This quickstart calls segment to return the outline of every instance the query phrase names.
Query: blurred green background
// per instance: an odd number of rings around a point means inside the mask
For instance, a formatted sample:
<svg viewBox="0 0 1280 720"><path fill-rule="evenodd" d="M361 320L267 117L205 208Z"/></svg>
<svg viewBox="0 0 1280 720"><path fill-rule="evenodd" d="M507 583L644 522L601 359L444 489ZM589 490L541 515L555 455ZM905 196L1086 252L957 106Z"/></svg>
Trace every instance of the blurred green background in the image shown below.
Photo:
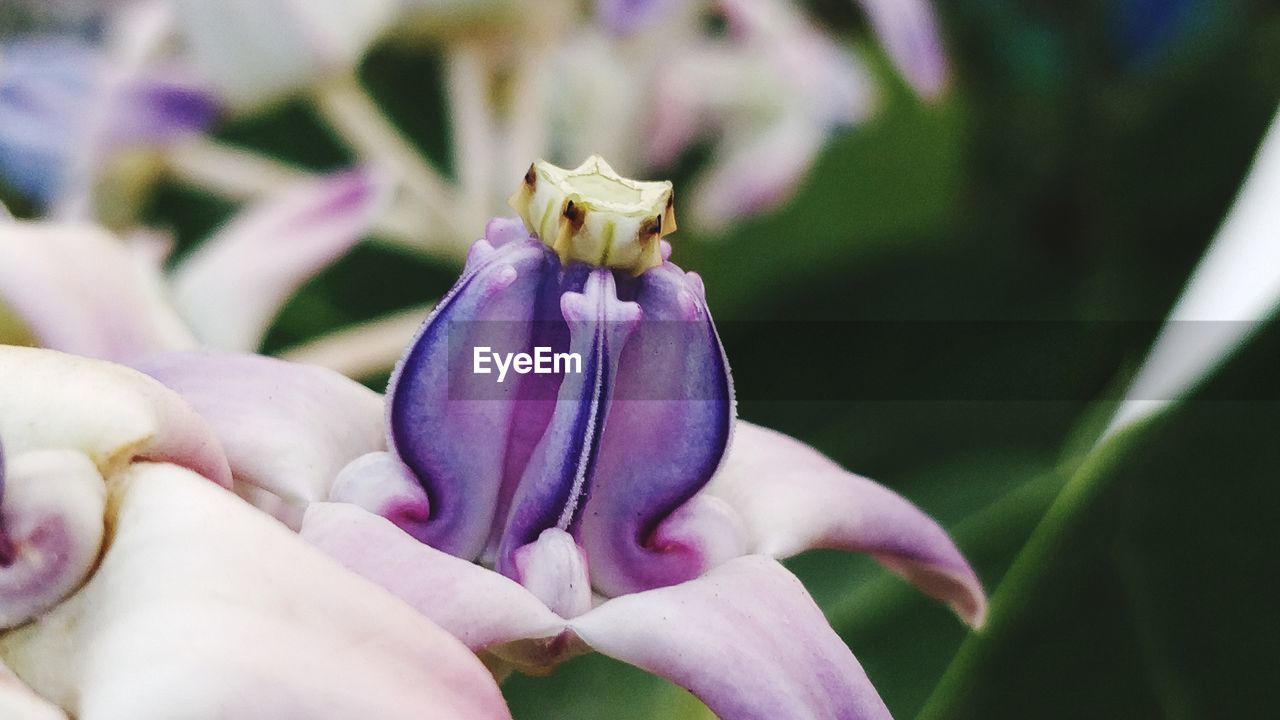
<svg viewBox="0 0 1280 720"><path fill-rule="evenodd" d="M1108 398L1141 360L1151 337L1139 334L1077 355L1061 400L819 400L840 364L781 372L763 361L770 338L743 321L821 320L856 333L856 321L1156 321L1163 317L1222 219L1280 99L1280 4L1258 0L1095 0L1083 2L973 0L937 3L956 82L940 104L922 104L880 58L875 65L887 90L882 113L832 142L793 203L714 238L677 233L674 261L702 274L735 371L742 417L800 437L851 468L901 491L951 528L989 589L1001 588L989 628L975 639L946 611L863 558L818 551L790 561L899 718L1271 718L1280 681L1280 614L1275 601L1280 493L1280 409L1274 401L1193 401L1085 456L1109 409ZM281 315L267 342L269 351L442 294L457 271L366 243L305 288ZM593 655L572 661L547 678L513 677L505 686L517 718L689 718L706 716L684 691L641 672ZM448 130L439 98L440 57L388 47L375 50L361 70L366 86L402 128L442 167L448 167ZM321 170L351 162L303 103L219 128L218 136ZM1015 378L1051 356L1078 324L1046 322L1004 344L979 333L946 346L944 362L956 372ZM149 221L175 229L183 250L225 219L233 208L181 187L165 185L149 200ZM1275 398L1280 332L1258 337L1214 380ZM818 18L851 36L867 36L850 2L810 2ZM1083 488L1046 521L1046 510L1073 476ZM877 348L843 341L874 364ZM1025 547L1025 565L1006 579L1012 560ZM1041 521L1048 523L1031 548L1026 541Z"/></svg>

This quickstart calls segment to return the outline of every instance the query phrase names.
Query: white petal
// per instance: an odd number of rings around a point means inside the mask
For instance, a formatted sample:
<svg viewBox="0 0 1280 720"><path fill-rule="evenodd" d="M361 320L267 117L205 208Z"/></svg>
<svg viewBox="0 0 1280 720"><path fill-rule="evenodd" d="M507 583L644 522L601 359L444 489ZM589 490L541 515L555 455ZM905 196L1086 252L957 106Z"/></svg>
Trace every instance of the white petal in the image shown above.
<svg viewBox="0 0 1280 720"><path fill-rule="evenodd" d="M136 464L112 480L108 548L98 570L82 590L40 620L0 637L0 653L26 682L78 717L171 720L177 707L184 718L255 720L302 718L309 720L432 720L510 718L490 673L463 645L384 591L344 570L283 527L224 490L175 465Z"/></svg>
<svg viewBox="0 0 1280 720"><path fill-rule="evenodd" d="M0 662L0 717L9 720L67 720L67 716L58 708L38 696L24 684L6 667Z"/></svg>
<svg viewBox="0 0 1280 720"><path fill-rule="evenodd" d="M37 449L73 449L89 456L106 476L136 458L168 461L188 467L225 486L230 486L231 474L221 448L209 425L172 391L155 380L132 369L106 362L42 349L0 346L0 435L10 456Z"/></svg>
<svg viewBox="0 0 1280 720"><path fill-rule="evenodd" d="M147 261L143 250L132 248L105 230L91 225L38 222L17 222L0 225L0 302L11 308L44 346L83 355L120 361L157 351L190 347L194 341L178 317L161 296L157 266Z"/></svg>
<svg viewBox="0 0 1280 720"><path fill-rule="evenodd" d="M331 485L345 465L361 455L386 448L383 402L379 394L330 370L258 355L233 353L193 352L156 355L136 366L179 394L212 428L226 454L236 481L260 488L304 510L307 503L327 499Z"/></svg>
<svg viewBox="0 0 1280 720"><path fill-rule="evenodd" d="M1224 361L1263 322L1274 313L1280 300L1280 161L1280 115L1276 117L1258 153L1250 173L1213 242L1192 275L1107 431L1107 435L1146 417L1187 393Z"/></svg>
<svg viewBox="0 0 1280 720"><path fill-rule="evenodd" d="M245 107L263 103L312 86L329 74L354 69L368 45L391 19L398 3L394 0L182 0L177 3L179 21L196 62L231 103Z"/></svg>

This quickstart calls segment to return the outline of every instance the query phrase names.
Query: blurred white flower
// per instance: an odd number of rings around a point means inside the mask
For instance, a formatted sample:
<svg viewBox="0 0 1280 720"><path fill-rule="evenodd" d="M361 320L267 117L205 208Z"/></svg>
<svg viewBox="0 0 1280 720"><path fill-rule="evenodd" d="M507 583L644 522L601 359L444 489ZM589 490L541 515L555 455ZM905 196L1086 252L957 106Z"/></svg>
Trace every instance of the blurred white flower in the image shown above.
<svg viewBox="0 0 1280 720"><path fill-rule="evenodd" d="M207 75L221 94L235 107L252 107L313 87L330 76L353 72L373 40L380 35L395 15L397 0L174 0L178 24L196 66Z"/></svg>
<svg viewBox="0 0 1280 720"><path fill-rule="evenodd" d="M1280 305L1280 199L1280 115L1276 116L1264 140L1251 170L1217 234L1192 275L1130 387L1106 434L1110 435L1157 412L1190 391L1231 356Z"/></svg>

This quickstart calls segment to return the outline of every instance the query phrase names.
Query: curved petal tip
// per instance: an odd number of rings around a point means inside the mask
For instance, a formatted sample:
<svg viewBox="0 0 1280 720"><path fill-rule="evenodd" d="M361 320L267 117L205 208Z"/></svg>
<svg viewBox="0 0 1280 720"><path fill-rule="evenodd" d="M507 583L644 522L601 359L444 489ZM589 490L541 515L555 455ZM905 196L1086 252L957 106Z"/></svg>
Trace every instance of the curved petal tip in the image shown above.
<svg viewBox="0 0 1280 720"><path fill-rule="evenodd" d="M749 531L751 550L782 559L808 549L828 548L867 553L926 593L949 604L965 622L976 628L984 624L988 601L975 572L943 528L908 500L878 483L850 473L806 444L778 432L739 421L725 465L706 491L728 502L741 516Z"/></svg>

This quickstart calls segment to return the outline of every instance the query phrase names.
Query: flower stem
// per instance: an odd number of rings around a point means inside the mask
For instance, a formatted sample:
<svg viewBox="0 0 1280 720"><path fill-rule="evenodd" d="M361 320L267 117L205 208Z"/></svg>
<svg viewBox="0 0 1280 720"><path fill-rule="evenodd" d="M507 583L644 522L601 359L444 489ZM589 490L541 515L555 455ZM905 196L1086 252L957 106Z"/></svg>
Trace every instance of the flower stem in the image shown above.
<svg viewBox="0 0 1280 720"><path fill-rule="evenodd" d="M393 172L429 213L432 222L441 226L451 238L463 237L455 217L456 192L451 183L434 168L371 99L353 75L341 75L319 86L313 97L321 116L358 155Z"/></svg>
<svg viewBox="0 0 1280 720"><path fill-rule="evenodd" d="M991 596L988 624L981 634L972 634L967 637L918 715L916 720L931 720L954 716L952 706L964 693L965 679L981 661L988 647L988 640L1005 632L1007 624L1021 613L1032 594L1026 591L1042 579L1043 572L1060 549L1067 531L1079 520L1080 512L1089 506L1102 488L1109 468L1148 423L1140 422L1112 436L1095 448L1075 471L1053 501Z"/></svg>
<svg viewBox="0 0 1280 720"><path fill-rule="evenodd" d="M213 195L238 201L250 201L273 195L289 185L303 181L312 174L307 170L244 148L236 147L205 137L199 137L177 145L166 155L168 171L175 180ZM429 227L417 214L408 210L399 202L393 202L375 222L373 230L377 238L392 246L454 261L459 261L462 255L453 242L432 243Z"/></svg>

